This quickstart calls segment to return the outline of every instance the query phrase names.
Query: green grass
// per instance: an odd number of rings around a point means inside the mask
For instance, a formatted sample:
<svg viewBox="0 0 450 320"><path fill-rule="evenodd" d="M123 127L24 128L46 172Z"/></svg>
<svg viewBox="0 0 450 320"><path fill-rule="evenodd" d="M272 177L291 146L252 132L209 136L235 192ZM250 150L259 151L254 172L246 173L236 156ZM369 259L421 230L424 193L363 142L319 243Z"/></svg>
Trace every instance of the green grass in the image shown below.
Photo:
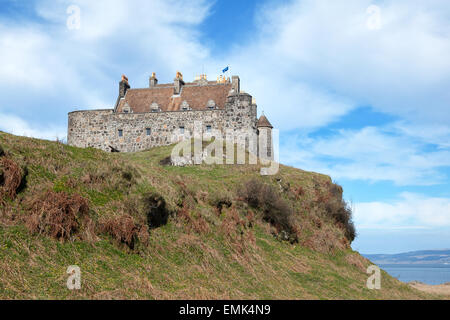
<svg viewBox="0 0 450 320"><path fill-rule="evenodd" d="M368 290L365 285L368 276L364 271L370 263L346 246L337 244L342 237L342 231L324 216L315 206L315 198L318 192L324 192L331 179L327 176L283 166L275 177L260 177L258 165L174 167L162 166L158 163L170 154L170 146L132 154L111 154L93 149L80 149L53 142L18 137L0 132L0 145L13 160L28 168L27 186L14 201L7 201L0 209L0 299L420 299L439 298L419 292L383 273L381 290ZM122 214L130 214L138 221L146 221L139 200L147 192L156 192L164 197L172 214L167 225L151 230L148 243L139 243L135 250L130 250L104 234L97 234L98 238L88 242L79 240L59 241L40 234L31 234L20 219L28 214L26 204L48 190L79 194L89 199L91 216L96 220ZM251 228L232 225L228 230L225 223L230 223L231 210L226 208L220 216L210 203L212 198L226 194L231 195L236 206L239 188L252 177L283 190L280 194L295 207L301 234L299 244L278 241L271 233L271 227L257 216ZM71 265L79 265L82 273L82 289L78 291L68 290L66 269ZM176 216L182 201L189 204L190 223ZM239 218L245 220L248 208L238 206ZM203 221L208 229L199 232L194 225ZM305 191L301 196L295 196L294 191L300 187ZM123 172L132 174L132 182L124 178ZM321 227L315 227L314 219L322 221Z"/></svg>

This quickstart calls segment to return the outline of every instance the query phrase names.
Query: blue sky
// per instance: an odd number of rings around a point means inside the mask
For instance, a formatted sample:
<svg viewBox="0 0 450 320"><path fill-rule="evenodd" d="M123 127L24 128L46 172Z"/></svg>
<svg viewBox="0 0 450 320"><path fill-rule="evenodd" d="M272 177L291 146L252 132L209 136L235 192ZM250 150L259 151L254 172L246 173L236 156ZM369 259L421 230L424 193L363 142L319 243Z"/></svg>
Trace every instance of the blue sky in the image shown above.
<svg viewBox="0 0 450 320"><path fill-rule="evenodd" d="M289 1L135 1L41 0L27 1L1 0L0 19L0 94L0 130L22 135L52 139L66 137L67 112L78 109L111 107L116 99L121 74L127 74L132 87L147 87L150 73L155 71L160 82L171 82L177 69L189 80L204 70L213 80L227 64L233 73L240 75L242 89L252 94L273 125L280 130L280 159L282 163L304 169L328 174L344 187L346 199L351 202L359 235L352 247L364 253L390 253L413 250L450 248L450 4L445 0L372 1L360 0L334 1L293 0ZM80 29L67 29L68 8L71 4L80 7Z"/></svg>

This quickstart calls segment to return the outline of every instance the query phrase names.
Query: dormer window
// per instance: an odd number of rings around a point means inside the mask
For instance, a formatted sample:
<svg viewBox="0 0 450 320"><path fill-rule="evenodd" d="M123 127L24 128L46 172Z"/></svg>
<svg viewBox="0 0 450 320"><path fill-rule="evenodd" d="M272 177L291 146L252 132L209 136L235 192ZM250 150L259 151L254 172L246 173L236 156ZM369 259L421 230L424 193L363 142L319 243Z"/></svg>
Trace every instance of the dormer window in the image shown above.
<svg viewBox="0 0 450 320"><path fill-rule="evenodd" d="M183 112L184 111L190 110L190 107L187 101L185 99L181 104L180 108Z"/></svg>
<svg viewBox="0 0 450 320"><path fill-rule="evenodd" d="M209 100L207 104L207 109L210 109L211 110L216 108L216 104L214 100Z"/></svg>
<svg viewBox="0 0 450 320"><path fill-rule="evenodd" d="M151 112L159 112L160 110L160 109L159 105L155 102L153 102L150 107Z"/></svg>
<svg viewBox="0 0 450 320"><path fill-rule="evenodd" d="M125 113L131 113L131 109L128 103L125 103L124 107L122 108L122 112Z"/></svg>

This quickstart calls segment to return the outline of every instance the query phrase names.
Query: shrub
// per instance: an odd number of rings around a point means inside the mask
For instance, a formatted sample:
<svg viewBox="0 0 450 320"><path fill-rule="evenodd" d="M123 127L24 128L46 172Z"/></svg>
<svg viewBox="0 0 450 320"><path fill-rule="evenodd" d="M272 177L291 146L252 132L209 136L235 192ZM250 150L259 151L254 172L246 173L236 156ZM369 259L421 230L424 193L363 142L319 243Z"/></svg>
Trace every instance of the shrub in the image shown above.
<svg viewBox="0 0 450 320"><path fill-rule="evenodd" d="M263 219L279 229L279 233L285 240L289 240L296 243L297 239L296 229L294 219L294 211L287 201L282 198L275 190L272 186L263 183L253 178L252 180L248 181L240 191L240 193L244 200L253 208L261 210L263 214Z"/></svg>
<svg viewBox="0 0 450 320"><path fill-rule="evenodd" d="M132 250L133 250L137 241L139 240L143 243L147 243L149 238L147 226L142 226L135 223L133 218L129 215L122 215L108 219L100 224L100 231L108 234L114 238L118 242L126 245Z"/></svg>
<svg viewBox="0 0 450 320"><path fill-rule="evenodd" d="M342 197L343 190L342 187L336 184L330 184L329 191L332 196L329 200L325 202L325 210L328 215L337 223L344 229L345 236L351 243L356 237L356 231L352 217L352 210L346 202Z"/></svg>
<svg viewBox="0 0 450 320"><path fill-rule="evenodd" d="M0 157L4 156L5 154L5 153L2 147L0 145Z"/></svg>
<svg viewBox="0 0 450 320"><path fill-rule="evenodd" d="M165 166L171 166L172 164L171 156L167 156L169 157L166 157L161 160L160 161L160 165Z"/></svg>
<svg viewBox="0 0 450 320"><path fill-rule="evenodd" d="M151 193L144 195L143 200L144 205L144 209L146 214L148 226L151 230L167 224L170 212L167 208L166 202L164 198L160 195L156 193Z"/></svg>
<svg viewBox="0 0 450 320"><path fill-rule="evenodd" d="M225 193L223 194L213 194L209 199L209 204L217 209L220 214L224 208L229 208L231 207L233 203L231 195L229 193Z"/></svg>
<svg viewBox="0 0 450 320"><path fill-rule="evenodd" d="M186 226L188 233L192 230L196 232L196 233L203 234L208 233L210 230L208 223L203 217L201 214L193 215L192 216L189 210L189 205L185 204L180 208L178 209L177 214L177 219L179 219L185 222L186 223L185 228Z"/></svg>
<svg viewBox="0 0 450 320"><path fill-rule="evenodd" d="M76 232L80 230L83 220L89 220L89 207L87 199L84 198L77 194L69 195L64 192L47 191L43 196L31 202L30 208L31 214L25 220L26 226L31 232L36 233L45 234L57 239L70 239Z"/></svg>
<svg viewBox="0 0 450 320"><path fill-rule="evenodd" d="M15 162L11 159L3 156L0 160L0 196L2 197L6 196L12 199L14 199L16 195L23 185L25 181L27 170L23 169Z"/></svg>
<svg viewBox="0 0 450 320"><path fill-rule="evenodd" d="M139 173L134 167L128 165L122 166L116 164L112 167L105 167L95 168L90 172L86 173L84 177L80 180L85 184L93 185L97 187L102 187L106 184L111 188L115 190L119 190L125 193L128 193L131 187L137 183L137 179L141 177Z"/></svg>

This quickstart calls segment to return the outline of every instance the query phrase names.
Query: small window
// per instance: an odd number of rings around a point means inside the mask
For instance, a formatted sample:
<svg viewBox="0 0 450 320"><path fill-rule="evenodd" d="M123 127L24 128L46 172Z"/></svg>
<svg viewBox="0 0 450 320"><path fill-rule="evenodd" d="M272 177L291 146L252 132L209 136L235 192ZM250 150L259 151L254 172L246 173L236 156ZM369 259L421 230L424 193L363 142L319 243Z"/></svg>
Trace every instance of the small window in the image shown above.
<svg viewBox="0 0 450 320"><path fill-rule="evenodd" d="M122 110L123 113L131 113L131 109L128 103L125 103L125 104Z"/></svg>
<svg viewBox="0 0 450 320"><path fill-rule="evenodd" d="M159 105L155 102L153 102L150 107L152 113L153 112L159 112L160 110L160 109Z"/></svg>
<svg viewBox="0 0 450 320"><path fill-rule="evenodd" d="M121 129L119 129L118 132L119 137L123 137L123 130Z"/></svg>
<svg viewBox="0 0 450 320"><path fill-rule="evenodd" d="M212 129L211 125L207 125L206 128L206 132L209 133L210 133Z"/></svg>
<svg viewBox="0 0 450 320"><path fill-rule="evenodd" d="M185 127L184 126L180 126L179 130L180 128L180 134L184 134L185 132Z"/></svg>
<svg viewBox="0 0 450 320"><path fill-rule="evenodd" d="M151 135L151 128L146 128L146 135L149 136Z"/></svg>
<svg viewBox="0 0 450 320"><path fill-rule="evenodd" d="M209 100L207 104L207 109L210 109L211 110L216 108L216 104L214 100Z"/></svg>
<svg viewBox="0 0 450 320"><path fill-rule="evenodd" d="M189 110L189 106L190 107L187 101L185 99L181 104L181 110L185 111Z"/></svg>

